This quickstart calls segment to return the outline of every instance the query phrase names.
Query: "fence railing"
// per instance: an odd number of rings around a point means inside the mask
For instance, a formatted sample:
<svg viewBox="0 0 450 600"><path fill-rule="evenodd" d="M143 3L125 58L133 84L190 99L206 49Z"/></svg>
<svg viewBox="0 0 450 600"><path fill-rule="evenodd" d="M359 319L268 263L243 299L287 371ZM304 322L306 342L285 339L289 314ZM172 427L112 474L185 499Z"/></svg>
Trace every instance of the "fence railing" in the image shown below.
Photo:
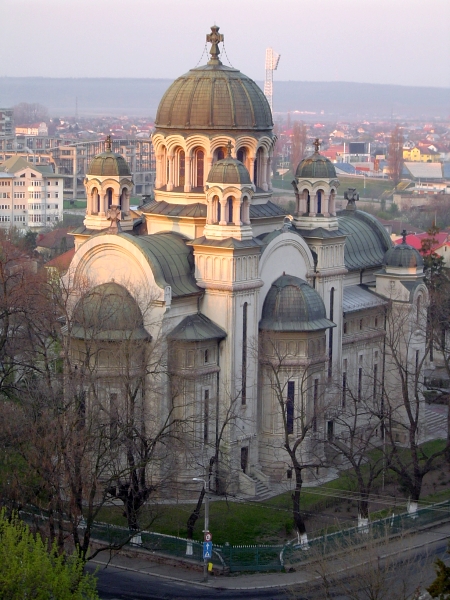
<svg viewBox="0 0 450 600"><path fill-rule="evenodd" d="M228 572L282 571L287 565L298 564L309 560L314 556L320 555L324 556L363 544L369 538L375 540L398 534L412 532L426 525L450 518L450 500L419 509L414 514L405 513L391 516L369 523L364 530L356 527L324 534L309 540L307 545L298 544L296 539L286 544L272 545L222 545L214 544L212 557L208 562ZM92 525L92 539L110 545L118 546L128 544L159 554L203 563L203 543L179 537L145 531L140 532L139 544L128 528L97 522ZM25 520L36 519L37 514L22 513ZM45 516L41 514L38 518L46 520Z"/></svg>

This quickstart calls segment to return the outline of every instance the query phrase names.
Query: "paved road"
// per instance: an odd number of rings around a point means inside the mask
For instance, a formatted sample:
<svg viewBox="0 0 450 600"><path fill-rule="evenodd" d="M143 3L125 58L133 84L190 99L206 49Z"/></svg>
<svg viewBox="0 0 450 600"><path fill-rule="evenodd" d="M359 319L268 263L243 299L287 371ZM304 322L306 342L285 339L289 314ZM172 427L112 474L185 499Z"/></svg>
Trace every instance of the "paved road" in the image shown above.
<svg viewBox="0 0 450 600"><path fill-rule="evenodd" d="M294 573L274 573L212 578L209 584L201 584L202 575L197 571L160 564L140 558L115 557L109 566L99 565L98 578L98 588L102 600L152 600L196 598L208 600L216 599L231 600L238 599L255 600L259 599L276 600L323 600L328 597L337 600L347 600L351 598L368 598L367 588L377 586L383 581L384 594L375 597L385 600L405 599L404 591L412 594L420 585L422 589L434 579L433 563L436 556L444 557L450 533L450 523L431 530L424 531L404 540L398 540L364 553L358 550L352 557L347 554L336 558L328 557L322 566L315 564L298 566ZM329 595L327 596L323 586L324 577L317 575L320 570L330 583Z"/></svg>

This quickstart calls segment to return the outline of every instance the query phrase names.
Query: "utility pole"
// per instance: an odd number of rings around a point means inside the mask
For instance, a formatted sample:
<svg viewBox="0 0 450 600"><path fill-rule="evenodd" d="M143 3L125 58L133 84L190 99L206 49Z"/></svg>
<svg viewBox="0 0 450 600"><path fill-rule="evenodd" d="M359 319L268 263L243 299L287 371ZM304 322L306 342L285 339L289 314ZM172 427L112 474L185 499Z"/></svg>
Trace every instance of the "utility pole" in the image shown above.
<svg viewBox="0 0 450 600"><path fill-rule="evenodd" d="M280 57L280 55L273 51L274 50L270 47L266 49L265 66L265 78L264 93L267 99L272 113L273 113L273 71L277 69Z"/></svg>

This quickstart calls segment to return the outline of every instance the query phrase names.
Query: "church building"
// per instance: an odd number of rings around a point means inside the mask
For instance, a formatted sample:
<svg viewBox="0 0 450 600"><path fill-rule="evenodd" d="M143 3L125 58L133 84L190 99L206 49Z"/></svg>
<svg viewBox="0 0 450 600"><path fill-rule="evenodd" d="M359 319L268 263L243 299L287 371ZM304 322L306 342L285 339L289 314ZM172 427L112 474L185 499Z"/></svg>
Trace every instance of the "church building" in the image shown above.
<svg viewBox="0 0 450 600"><path fill-rule="evenodd" d="M209 62L179 77L168 89L159 104L152 141L156 158L156 179L153 199L140 208L140 219L129 209L133 183L127 162L109 148L92 160L85 180L87 207L84 225L74 232L76 252L65 281L72 290L71 326L65 332L72 337L73 361L81 356L86 333L102 347L96 367L99 394L110 415L119 408L122 396L124 347L142 350L144 369L134 366L143 405L151 406L152 421L176 417L186 441L176 466L180 484L198 476L207 477L213 459L221 461L221 472L229 490L255 497L260 491L291 480L292 466L284 447L285 436L298 436L299 422L310 424L303 444L305 455L338 433L336 415L344 409L349 394L379 398L387 370L385 349L386 307L394 301L409 320L427 300L421 255L405 243L394 247L383 225L374 217L357 209L357 191L349 189L346 209L336 212L336 198L339 182L334 165L321 154L317 139L314 153L301 161L295 172L296 213L289 217L272 199L273 152L276 139L269 104L257 84L238 70L220 62L220 27L214 26L207 38L211 45ZM424 353L424 338L417 334L413 351ZM161 368L148 368L148 355ZM331 473L325 462L320 475Z"/></svg>

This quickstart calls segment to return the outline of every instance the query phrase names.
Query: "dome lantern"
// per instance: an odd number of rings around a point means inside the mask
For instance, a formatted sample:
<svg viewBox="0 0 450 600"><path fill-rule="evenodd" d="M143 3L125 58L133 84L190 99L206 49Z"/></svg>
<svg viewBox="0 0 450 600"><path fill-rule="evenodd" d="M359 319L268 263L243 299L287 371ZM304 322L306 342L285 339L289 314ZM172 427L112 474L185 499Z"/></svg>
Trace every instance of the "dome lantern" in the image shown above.
<svg viewBox="0 0 450 600"><path fill-rule="evenodd" d="M313 154L303 159L297 167L294 180L292 184L296 195L296 210L294 220L296 227L303 229L315 229L321 227L328 230L338 230L338 224L336 216L335 197L337 188L339 184L335 168L329 159L319 153L320 143L317 137L314 143L315 149Z"/></svg>

